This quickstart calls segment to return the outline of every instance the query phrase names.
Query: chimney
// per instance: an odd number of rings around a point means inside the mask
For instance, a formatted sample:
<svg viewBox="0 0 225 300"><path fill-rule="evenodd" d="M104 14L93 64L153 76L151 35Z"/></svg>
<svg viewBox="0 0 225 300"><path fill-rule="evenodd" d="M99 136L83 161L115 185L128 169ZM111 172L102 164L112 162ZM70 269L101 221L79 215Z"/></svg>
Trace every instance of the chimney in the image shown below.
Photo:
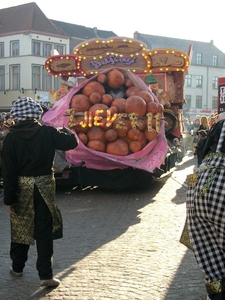
<svg viewBox="0 0 225 300"><path fill-rule="evenodd" d="M93 27L93 30L96 35L97 35L97 31L98 33L97 27Z"/></svg>
<svg viewBox="0 0 225 300"><path fill-rule="evenodd" d="M214 41L212 40L209 41L211 42L209 43L214 44Z"/></svg>
<svg viewBox="0 0 225 300"><path fill-rule="evenodd" d="M134 34L134 39L138 39L139 35L138 31L135 31Z"/></svg>

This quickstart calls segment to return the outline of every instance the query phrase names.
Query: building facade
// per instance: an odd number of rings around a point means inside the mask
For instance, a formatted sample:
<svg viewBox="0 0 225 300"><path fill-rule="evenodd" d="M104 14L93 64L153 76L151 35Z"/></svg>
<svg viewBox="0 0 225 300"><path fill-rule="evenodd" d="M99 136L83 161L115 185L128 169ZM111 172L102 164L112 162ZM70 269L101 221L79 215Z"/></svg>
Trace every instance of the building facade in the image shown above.
<svg viewBox="0 0 225 300"><path fill-rule="evenodd" d="M216 111L217 111L218 101L218 77L225 77L225 54L214 45L212 40L208 43L195 41L149 35L136 32L134 34L134 38L138 39L146 43L148 49L166 48L173 49L178 49L188 53L191 48L190 54L191 62L185 81L185 88L184 90L186 103L183 107L184 115L189 115L192 119L199 115L210 115Z"/></svg>
<svg viewBox="0 0 225 300"><path fill-rule="evenodd" d="M43 101L54 102L52 95L53 91L57 90L61 83L61 78L51 76L45 69L45 60L56 51L60 54L71 54L75 46L85 40L98 37L103 38L108 38L116 35L114 32L101 30L53 20L49 20L34 2L25 4L0 10L0 110L3 111L9 110L13 102L19 97L28 96ZM225 54L216 47L212 41L208 43L165 37L156 36L135 32L133 38L143 41L149 49L167 48L180 50L187 53L192 48L191 63L185 82L185 97L186 103L183 107L184 115L189 115L194 118L197 115L205 114L209 115L217 109L218 89L218 77L225 77Z"/></svg>
<svg viewBox="0 0 225 300"><path fill-rule="evenodd" d="M105 38L115 35L115 33L106 31L100 31L95 28L90 28L48 19L35 3L31 3L25 4L0 10L0 111L8 111L14 101L20 97L31 97L40 101L54 103L52 95L60 86L62 78L53 77L45 70L45 60L56 52L60 54L71 54L75 46L86 39L96 38L96 36Z"/></svg>

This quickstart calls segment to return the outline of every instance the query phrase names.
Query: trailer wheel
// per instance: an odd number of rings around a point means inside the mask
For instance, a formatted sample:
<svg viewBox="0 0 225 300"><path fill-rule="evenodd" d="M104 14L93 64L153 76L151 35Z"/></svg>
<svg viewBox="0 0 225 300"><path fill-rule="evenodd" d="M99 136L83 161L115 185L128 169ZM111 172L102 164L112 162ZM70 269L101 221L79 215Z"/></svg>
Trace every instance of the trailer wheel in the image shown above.
<svg viewBox="0 0 225 300"><path fill-rule="evenodd" d="M169 112L164 111L164 113L165 121L166 121L168 125L165 129L165 133L168 134L172 133L175 129L177 126L177 120L176 116Z"/></svg>

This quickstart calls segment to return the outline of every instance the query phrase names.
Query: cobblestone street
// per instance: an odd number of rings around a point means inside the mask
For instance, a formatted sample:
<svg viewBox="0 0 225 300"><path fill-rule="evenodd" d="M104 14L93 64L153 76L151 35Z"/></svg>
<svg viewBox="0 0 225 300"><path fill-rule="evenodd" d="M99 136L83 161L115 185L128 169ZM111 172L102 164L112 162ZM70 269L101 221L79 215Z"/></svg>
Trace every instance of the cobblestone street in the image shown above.
<svg viewBox="0 0 225 300"><path fill-rule="evenodd" d="M10 233L8 212L1 197L0 204L1 208L0 213L1 242L0 253L0 299L24 300L28 299L77 300L206 300L206 294L204 286L203 275L196 264L193 253L179 242L180 235L185 221L185 211L186 175L193 171L196 161L191 152L186 155L181 163L176 166L175 171L154 182L148 189L142 190L116 191L97 189L93 190L67 189L57 191L56 201L62 213L64 222L64 238L54 242L54 275L62 281L57 289L48 289L39 287L39 280L35 266L36 260L36 251L35 246L31 246L28 261L24 270L24 276L20 278L13 278L9 273L10 264L9 253Z"/></svg>

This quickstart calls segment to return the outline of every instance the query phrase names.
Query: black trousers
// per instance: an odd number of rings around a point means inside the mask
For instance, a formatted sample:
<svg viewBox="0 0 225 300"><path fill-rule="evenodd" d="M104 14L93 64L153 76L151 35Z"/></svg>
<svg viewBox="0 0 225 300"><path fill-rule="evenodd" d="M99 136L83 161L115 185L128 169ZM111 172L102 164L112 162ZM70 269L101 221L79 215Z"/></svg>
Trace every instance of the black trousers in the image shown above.
<svg viewBox="0 0 225 300"><path fill-rule="evenodd" d="M53 250L52 227L52 217L50 212L46 204L38 190L36 186L34 186L34 209L35 213L34 236L36 241L37 255L36 267L38 271L39 276L41 280L48 279L52 279L52 262ZM11 256L13 270L16 272L22 272L25 266L25 264L28 258L29 245L22 244L11 242L10 253L10 258Z"/></svg>

